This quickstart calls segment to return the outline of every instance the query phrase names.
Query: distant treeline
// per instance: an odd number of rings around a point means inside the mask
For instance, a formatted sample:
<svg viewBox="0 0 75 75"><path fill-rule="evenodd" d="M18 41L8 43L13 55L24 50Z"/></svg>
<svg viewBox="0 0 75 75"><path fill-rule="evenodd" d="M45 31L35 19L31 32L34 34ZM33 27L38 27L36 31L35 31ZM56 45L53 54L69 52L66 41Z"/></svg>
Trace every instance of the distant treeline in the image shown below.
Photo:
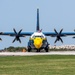
<svg viewBox="0 0 75 75"><path fill-rule="evenodd" d="M10 47L2 49L1 51L0 49L0 52L24 52L28 51L26 47L16 47L10 46ZM75 51L75 49L64 49L60 48L62 49L49 49L49 51ZM32 50L32 52L35 52L37 50ZM41 52L44 52L46 50L41 50Z"/></svg>
<svg viewBox="0 0 75 75"><path fill-rule="evenodd" d="M11 46L7 48L5 48L1 50L0 51L0 52L4 51L2 52L23 52L21 51L26 50L26 47L15 47Z"/></svg>

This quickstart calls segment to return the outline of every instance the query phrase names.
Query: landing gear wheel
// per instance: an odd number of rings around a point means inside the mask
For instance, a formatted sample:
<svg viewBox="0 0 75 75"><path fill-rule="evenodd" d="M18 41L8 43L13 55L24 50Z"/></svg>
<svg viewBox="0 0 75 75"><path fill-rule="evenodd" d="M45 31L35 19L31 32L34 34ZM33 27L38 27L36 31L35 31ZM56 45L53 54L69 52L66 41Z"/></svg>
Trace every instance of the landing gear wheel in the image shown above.
<svg viewBox="0 0 75 75"><path fill-rule="evenodd" d="M49 49L49 47L46 47L45 50L47 53Z"/></svg>
<svg viewBox="0 0 75 75"><path fill-rule="evenodd" d="M31 50L30 46L29 48L28 46L28 52L32 51Z"/></svg>
<svg viewBox="0 0 75 75"><path fill-rule="evenodd" d="M46 52L48 52L48 49L45 49Z"/></svg>

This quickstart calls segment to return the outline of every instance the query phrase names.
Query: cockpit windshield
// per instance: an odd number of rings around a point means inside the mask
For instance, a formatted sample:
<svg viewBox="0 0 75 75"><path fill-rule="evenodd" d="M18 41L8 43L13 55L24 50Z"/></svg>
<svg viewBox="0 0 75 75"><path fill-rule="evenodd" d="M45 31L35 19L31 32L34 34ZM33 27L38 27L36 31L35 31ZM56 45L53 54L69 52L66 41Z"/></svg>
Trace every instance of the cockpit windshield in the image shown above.
<svg viewBox="0 0 75 75"><path fill-rule="evenodd" d="M40 32L41 33L35 32L34 32L31 37L32 38L40 37L41 38L45 38L45 35L44 34Z"/></svg>
<svg viewBox="0 0 75 75"><path fill-rule="evenodd" d="M35 36L35 35L31 38L41 37L39 38L44 38L44 36L40 35L42 36L37 36L39 35Z"/></svg>

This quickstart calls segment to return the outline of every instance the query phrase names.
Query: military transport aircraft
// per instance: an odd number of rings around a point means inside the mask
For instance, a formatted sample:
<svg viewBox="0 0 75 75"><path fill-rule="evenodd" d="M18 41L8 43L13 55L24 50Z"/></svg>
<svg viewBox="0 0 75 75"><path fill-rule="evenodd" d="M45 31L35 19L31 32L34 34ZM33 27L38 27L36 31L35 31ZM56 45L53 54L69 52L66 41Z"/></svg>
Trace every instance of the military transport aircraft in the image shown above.
<svg viewBox="0 0 75 75"><path fill-rule="evenodd" d="M15 38L12 43L16 42L14 41L19 41L21 43L20 37L30 36L30 38L28 44L28 52L30 52L33 48L35 50L36 48L37 52L40 52L41 49L45 49L46 52L48 52L49 46L49 44L47 40L46 36L56 37L56 39L54 43L58 42L56 41L61 41L63 44L63 41L61 37L69 36L72 35L73 36L75 35L75 32L63 32L62 33L63 29L60 30L60 32L57 32L55 28L54 31L55 32L42 32L42 29L40 29L39 24L39 9L37 9L37 21L36 32L22 32L22 29L18 32L17 33L15 29L12 30L15 32L0 32L0 35L4 35L15 36ZM1 37L0 40L2 40ZM75 38L75 37L73 37L74 38Z"/></svg>

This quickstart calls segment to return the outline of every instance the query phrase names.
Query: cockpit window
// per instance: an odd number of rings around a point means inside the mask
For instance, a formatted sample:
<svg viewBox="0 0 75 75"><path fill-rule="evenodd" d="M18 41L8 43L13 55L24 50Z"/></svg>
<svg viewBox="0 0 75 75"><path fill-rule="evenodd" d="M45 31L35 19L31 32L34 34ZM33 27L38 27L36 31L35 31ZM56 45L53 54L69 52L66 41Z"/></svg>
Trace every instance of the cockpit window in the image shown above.
<svg viewBox="0 0 75 75"><path fill-rule="evenodd" d="M40 35L42 36L34 36L31 38L41 37L39 38L44 38L44 36Z"/></svg>

